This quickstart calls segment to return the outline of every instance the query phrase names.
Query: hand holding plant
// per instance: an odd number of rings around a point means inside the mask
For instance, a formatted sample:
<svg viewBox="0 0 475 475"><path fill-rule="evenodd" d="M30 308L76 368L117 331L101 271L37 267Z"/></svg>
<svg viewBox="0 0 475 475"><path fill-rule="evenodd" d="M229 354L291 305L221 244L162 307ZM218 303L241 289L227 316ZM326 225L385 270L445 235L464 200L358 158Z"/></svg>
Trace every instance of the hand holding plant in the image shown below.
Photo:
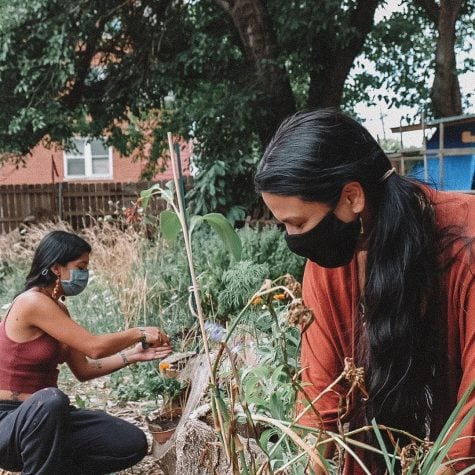
<svg viewBox="0 0 475 475"><path fill-rule="evenodd" d="M153 327L139 327L142 337L142 342L144 346L157 347L170 344L169 338L167 334L157 327Z"/></svg>

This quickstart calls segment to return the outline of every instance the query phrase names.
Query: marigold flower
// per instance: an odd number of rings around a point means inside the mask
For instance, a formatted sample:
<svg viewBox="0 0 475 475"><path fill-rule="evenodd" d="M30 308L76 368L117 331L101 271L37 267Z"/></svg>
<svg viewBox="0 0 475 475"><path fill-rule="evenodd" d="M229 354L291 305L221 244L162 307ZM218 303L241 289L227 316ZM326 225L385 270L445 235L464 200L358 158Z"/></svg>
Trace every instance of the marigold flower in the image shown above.
<svg viewBox="0 0 475 475"><path fill-rule="evenodd" d="M275 294L273 297L274 300L285 300L287 297L288 296L284 293L278 293L280 294Z"/></svg>
<svg viewBox="0 0 475 475"><path fill-rule="evenodd" d="M251 303L253 304L251 305L259 305L263 303L263 299L259 296L258 296L254 298Z"/></svg>
<svg viewBox="0 0 475 475"><path fill-rule="evenodd" d="M170 367L171 366L170 363L166 362L160 362L159 365L159 370L161 373L165 373Z"/></svg>

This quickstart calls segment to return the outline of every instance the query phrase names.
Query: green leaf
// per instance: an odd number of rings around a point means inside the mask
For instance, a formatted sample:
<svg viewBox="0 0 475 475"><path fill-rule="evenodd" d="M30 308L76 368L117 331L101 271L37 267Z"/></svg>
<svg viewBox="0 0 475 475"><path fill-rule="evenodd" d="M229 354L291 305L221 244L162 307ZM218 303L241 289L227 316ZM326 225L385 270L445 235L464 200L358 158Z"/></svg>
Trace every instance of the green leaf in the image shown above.
<svg viewBox="0 0 475 475"><path fill-rule="evenodd" d="M457 427L449 440L444 447L444 442L446 437L467 400L475 388L475 381L469 387L462 397L446 422L435 442L428 456L424 462L421 468L423 471L431 474L435 472L440 464L443 460L443 458L448 451L458 435L470 418L466 417L470 415L473 417L474 408L466 415ZM439 456L443 453L442 457Z"/></svg>
<svg viewBox="0 0 475 475"><path fill-rule="evenodd" d="M179 219L176 213L170 210L165 210L160 213L160 229L163 236L170 244L174 243L176 241L177 237L181 230L181 227Z"/></svg>
<svg viewBox="0 0 475 475"><path fill-rule="evenodd" d="M162 192L162 187L158 184L154 184L153 186L145 190L141 191L140 196L140 197L142 201L142 206L145 211L148 206L149 202L149 201L154 194L158 194Z"/></svg>
<svg viewBox="0 0 475 475"><path fill-rule="evenodd" d="M238 235L227 219L221 213L210 213L203 216L203 220L205 220L221 238L226 247L231 253L236 261L241 261L242 247L241 241Z"/></svg>
<svg viewBox="0 0 475 475"><path fill-rule="evenodd" d="M389 458L394 456L390 454L389 454L385 443L384 442L381 432L374 418L371 422L373 429L379 445L383 454L384 459L386 464L386 468L388 469L388 473L392 473L392 468L394 464L394 458L392 463Z"/></svg>
<svg viewBox="0 0 475 475"><path fill-rule="evenodd" d="M200 226L203 221L203 217L198 215L194 215L196 216L192 216L190 220L189 231L190 237L193 232L196 227L196 229Z"/></svg>

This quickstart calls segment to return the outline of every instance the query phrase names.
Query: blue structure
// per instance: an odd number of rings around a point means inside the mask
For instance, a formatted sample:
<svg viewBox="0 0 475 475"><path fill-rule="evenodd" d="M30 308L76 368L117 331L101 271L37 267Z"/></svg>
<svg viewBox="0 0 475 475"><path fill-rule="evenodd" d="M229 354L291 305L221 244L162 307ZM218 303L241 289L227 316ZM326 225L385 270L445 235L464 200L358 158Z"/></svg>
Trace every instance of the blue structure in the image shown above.
<svg viewBox="0 0 475 475"><path fill-rule="evenodd" d="M436 188L443 190L455 190L459 191L475 189L475 115L444 118L427 123L427 127L438 127L426 144L428 182ZM424 163L418 162L408 174L424 181ZM443 172L441 175L439 149L442 144L443 164Z"/></svg>

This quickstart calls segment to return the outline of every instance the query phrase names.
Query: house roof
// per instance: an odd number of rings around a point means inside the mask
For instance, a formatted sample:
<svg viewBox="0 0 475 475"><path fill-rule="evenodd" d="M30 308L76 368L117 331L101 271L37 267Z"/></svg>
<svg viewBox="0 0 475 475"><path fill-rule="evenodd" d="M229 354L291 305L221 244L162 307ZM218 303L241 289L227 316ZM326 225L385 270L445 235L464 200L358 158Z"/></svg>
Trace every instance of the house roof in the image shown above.
<svg viewBox="0 0 475 475"><path fill-rule="evenodd" d="M433 127L438 125L442 123L452 125L468 123L475 121L475 114L468 114L464 115L461 115L441 118L439 119L428 120L428 121L424 123L412 124L403 126L393 127L391 129L392 132L405 132L419 130L423 128Z"/></svg>

